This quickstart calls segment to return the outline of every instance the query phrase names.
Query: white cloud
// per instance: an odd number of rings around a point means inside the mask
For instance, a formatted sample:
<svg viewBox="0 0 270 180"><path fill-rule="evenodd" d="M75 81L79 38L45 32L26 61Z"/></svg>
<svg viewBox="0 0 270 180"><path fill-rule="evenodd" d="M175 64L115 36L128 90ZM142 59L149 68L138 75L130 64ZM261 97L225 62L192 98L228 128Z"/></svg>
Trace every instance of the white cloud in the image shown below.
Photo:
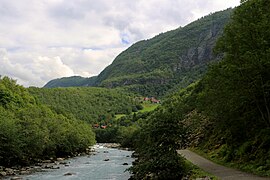
<svg viewBox="0 0 270 180"><path fill-rule="evenodd" d="M146 0L138 0L134 1L122 0L41 0L37 1L27 0L0 0L0 59L1 63L0 68L0 74L9 76L16 79L22 84L26 86L32 85L41 86L51 79L64 76L76 75L87 76L97 75L102 70L113 61L114 58L123 50L138 40L151 38L153 36L162 32L177 28L212 12L239 5L239 0Z"/></svg>
<svg viewBox="0 0 270 180"><path fill-rule="evenodd" d="M27 52L19 52L14 54L6 51L6 49L0 49L0 56L1 66L0 64L1 74L4 75L14 77L18 80L18 82L27 86L33 85L38 86L44 85L44 82L50 79L58 77L70 76L75 75L73 71L70 67L63 63L63 62L59 56L54 57L40 56L39 53L35 54ZM24 56L24 59L20 58Z"/></svg>

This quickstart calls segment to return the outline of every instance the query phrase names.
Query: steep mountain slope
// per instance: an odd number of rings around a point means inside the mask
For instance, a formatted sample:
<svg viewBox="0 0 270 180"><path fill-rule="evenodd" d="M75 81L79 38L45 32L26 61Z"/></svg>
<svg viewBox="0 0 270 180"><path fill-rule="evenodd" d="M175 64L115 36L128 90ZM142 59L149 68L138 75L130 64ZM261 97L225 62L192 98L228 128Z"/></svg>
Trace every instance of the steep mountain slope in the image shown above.
<svg viewBox="0 0 270 180"><path fill-rule="evenodd" d="M165 33L162 33L151 39L138 42L117 56L113 63L104 69L97 77L88 78L75 77L53 80L44 86L47 87L88 86L100 86L110 88L121 87L133 92L134 92L147 96L162 96L176 88L180 87L184 87L200 78L206 70L208 62L219 60L221 56L215 56L212 51L217 39L219 38L222 33L224 27L230 19L232 9L228 9L204 17L185 26Z"/></svg>
<svg viewBox="0 0 270 180"><path fill-rule="evenodd" d="M227 10L215 13L202 18L184 27L165 33L163 33L149 40L143 40L133 45L116 58L111 65L104 69L97 78L96 85L112 88L125 86L124 87L144 95L160 96L165 94L167 90L171 89L177 85L184 87L200 77L205 71L207 64L211 61L219 59L219 57L214 55L212 51L216 41L221 34L225 25L229 20L232 9Z"/></svg>

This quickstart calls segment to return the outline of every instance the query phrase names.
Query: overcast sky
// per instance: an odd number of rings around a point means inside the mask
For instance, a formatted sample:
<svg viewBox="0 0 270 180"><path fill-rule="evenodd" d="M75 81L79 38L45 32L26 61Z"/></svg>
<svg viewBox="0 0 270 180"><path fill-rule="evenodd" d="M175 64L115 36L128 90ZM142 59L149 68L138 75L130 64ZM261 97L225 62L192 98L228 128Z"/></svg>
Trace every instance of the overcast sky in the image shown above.
<svg viewBox="0 0 270 180"><path fill-rule="evenodd" d="M87 77L99 74L104 68L110 64L117 55L137 41L144 39L148 39L162 32L178 28L212 12L214 12L239 5L239 0L0 0L0 75L8 76L17 80L19 84L26 86L42 86L51 79L76 75Z"/></svg>

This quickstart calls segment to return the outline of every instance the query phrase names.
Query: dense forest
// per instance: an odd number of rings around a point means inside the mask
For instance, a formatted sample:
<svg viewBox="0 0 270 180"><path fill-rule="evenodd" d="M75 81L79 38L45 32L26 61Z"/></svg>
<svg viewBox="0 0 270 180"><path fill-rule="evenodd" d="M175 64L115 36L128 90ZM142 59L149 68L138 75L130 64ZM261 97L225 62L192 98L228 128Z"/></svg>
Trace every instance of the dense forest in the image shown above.
<svg viewBox="0 0 270 180"><path fill-rule="evenodd" d="M122 143L123 146L131 145L129 135L138 128L134 125L137 120L143 113L137 112L143 109L142 103L142 99L133 94L120 89L110 89L91 87L82 87L60 88L34 88L32 87L27 90L40 102L46 105L56 112L64 115L68 117L73 117L88 123L93 129L96 135L97 142L117 142ZM123 116L122 118L117 118L118 115Z"/></svg>
<svg viewBox="0 0 270 180"><path fill-rule="evenodd" d="M60 157L71 155L76 152L84 151L87 147L95 143L95 136L90 125L71 116L67 117L52 110L47 106L41 104L29 93L27 89L21 86L17 85L15 81L7 77L0 78L0 166L25 165L39 161L39 159Z"/></svg>
<svg viewBox="0 0 270 180"><path fill-rule="evenodd" d="M33 88L33 87L28 90L33 96L37 98L39 102L45 104L58 113L74 116L78 119L82 120L90 124L101 123L107 126L115 116L117 114L129 114L136 111L140 108L140 103L136 100L136 96L134 94L126 92L122 90L113 89L97 88L92 87L90 88L85 87L63 88Z"/></svg>

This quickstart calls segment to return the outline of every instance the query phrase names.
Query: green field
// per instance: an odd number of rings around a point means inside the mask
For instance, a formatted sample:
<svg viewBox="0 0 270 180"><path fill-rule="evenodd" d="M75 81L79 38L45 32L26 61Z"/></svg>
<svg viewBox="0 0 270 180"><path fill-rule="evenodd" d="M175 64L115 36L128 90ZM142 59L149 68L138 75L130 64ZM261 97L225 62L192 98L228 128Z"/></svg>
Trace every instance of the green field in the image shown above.
<svg viewBox="0 0 270 180"><path fill-rule="evenodd" d="M146 112L147 112L155 110L159 105L159 104L145 103L141 104L143 105L143 109L138 112L143 112L141 113Z"/></svg>
<svg viewBox="0 0 270 180"><path fill-rule="evenodd" d="M154 110L161 104L153 104L148 102L144 102L142 105L143 107L143 109L138 111L139 112L133 112L133 114L136 113L142 112L140 113L149 112ZM122 117L126 116L126 114L116 114L115 117L116 120L121 118Z"/></svg>

